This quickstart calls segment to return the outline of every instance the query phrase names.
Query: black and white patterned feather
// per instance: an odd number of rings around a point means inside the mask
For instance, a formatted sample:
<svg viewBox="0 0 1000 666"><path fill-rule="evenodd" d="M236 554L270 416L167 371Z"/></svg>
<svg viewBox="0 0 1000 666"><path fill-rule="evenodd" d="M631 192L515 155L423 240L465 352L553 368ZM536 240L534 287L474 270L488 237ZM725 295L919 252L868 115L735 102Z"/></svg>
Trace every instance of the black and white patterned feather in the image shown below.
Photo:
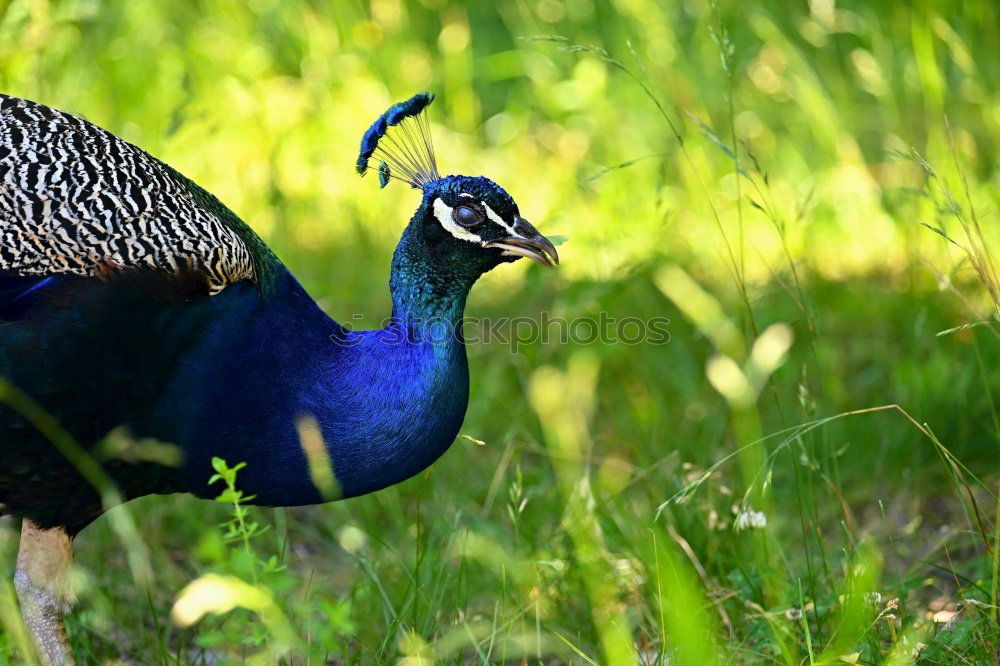
<svg viewBox="0 0 1000 666"><path fill-rule="evenodd" d="M227 285L244 280L261 282L273 258L261 240L234 214L216 198L173 169L133 145L80 118L25 100L0 94L0 273L29 276L68 274L102 277L119 269L149 269L177 273L193 271L204 275L208 293L218 293Z"/></svg>

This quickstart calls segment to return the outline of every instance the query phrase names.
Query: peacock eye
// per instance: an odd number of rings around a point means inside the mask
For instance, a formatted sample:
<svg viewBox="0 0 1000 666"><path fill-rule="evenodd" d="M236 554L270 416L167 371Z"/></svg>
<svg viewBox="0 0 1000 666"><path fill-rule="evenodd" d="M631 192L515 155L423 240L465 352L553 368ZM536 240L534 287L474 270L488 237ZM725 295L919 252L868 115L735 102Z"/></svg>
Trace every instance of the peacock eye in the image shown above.
<svg viewBox="0 0 1000 666"><path fill-rule="evenodd" d="M461 226L467 228L475 226L482 220L482 216L475 210L469 207L459 206L454 210L453 217L456 222Z"/></svg>

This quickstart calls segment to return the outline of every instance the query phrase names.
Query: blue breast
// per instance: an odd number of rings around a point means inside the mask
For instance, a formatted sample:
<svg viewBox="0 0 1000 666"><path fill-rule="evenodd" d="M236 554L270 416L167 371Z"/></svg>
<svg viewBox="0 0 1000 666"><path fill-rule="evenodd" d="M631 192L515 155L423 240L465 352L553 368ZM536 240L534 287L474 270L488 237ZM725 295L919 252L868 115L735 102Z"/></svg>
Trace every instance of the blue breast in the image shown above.
<svg viewBox="0 0 1000 666"><path fill-rule="evenodd" d="M295 424L301 416L311 416L318 422L337 481L345 497L372 492L411 477L432 463L449 447L459 431L468 403L469 377L464 345L456 335L434 336L401 320L380 331L350 333L324 314L287 271L279 277L275 292L265 300L251 284L234 284L210 300L210 323L198 346L186 354L156 412L142 430L165 441L174 442L186 453L182 474L184 489L201 496L215 496L219 489L207 487L213 455L232 463L247 462L238 479L241 490L256 495L257 504L296 505L322 501L313 484Z"/></svg>

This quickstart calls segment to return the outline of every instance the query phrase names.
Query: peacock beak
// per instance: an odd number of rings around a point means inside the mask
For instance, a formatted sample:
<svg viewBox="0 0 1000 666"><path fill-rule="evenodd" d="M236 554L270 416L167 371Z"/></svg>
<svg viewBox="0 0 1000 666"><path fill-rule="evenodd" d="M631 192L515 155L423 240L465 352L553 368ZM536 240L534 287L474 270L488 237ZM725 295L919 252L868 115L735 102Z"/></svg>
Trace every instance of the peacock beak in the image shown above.
<svg viewBox="0 0 1000 666"><path fill-rule="evenodd" d="M491 247L503 250L503 256L515 256L528 258L547 267L556 267L559 263L559 257L555 246L526 220L520 217L515 217L513 231L517 234L484 243L484 247Z"/></svg>

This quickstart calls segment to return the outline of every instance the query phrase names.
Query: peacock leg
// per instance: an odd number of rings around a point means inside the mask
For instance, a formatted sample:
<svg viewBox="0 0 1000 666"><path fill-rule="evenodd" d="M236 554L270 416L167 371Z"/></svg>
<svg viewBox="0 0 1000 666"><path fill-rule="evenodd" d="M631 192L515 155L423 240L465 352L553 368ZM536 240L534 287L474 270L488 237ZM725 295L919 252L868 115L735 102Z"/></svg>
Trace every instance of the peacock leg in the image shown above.
<svg viewBox="0 0 1000 666"><path fill-rule="evenodd" d="M75 663L63 623L63 616L70 608L74 599L70 586L69 575L73 557L71 539L62 528L42 529L26 519L22 523L20 544L14 580L16 590L26 627L31 635L43 663L47 666L69 666Z"/></svg>

